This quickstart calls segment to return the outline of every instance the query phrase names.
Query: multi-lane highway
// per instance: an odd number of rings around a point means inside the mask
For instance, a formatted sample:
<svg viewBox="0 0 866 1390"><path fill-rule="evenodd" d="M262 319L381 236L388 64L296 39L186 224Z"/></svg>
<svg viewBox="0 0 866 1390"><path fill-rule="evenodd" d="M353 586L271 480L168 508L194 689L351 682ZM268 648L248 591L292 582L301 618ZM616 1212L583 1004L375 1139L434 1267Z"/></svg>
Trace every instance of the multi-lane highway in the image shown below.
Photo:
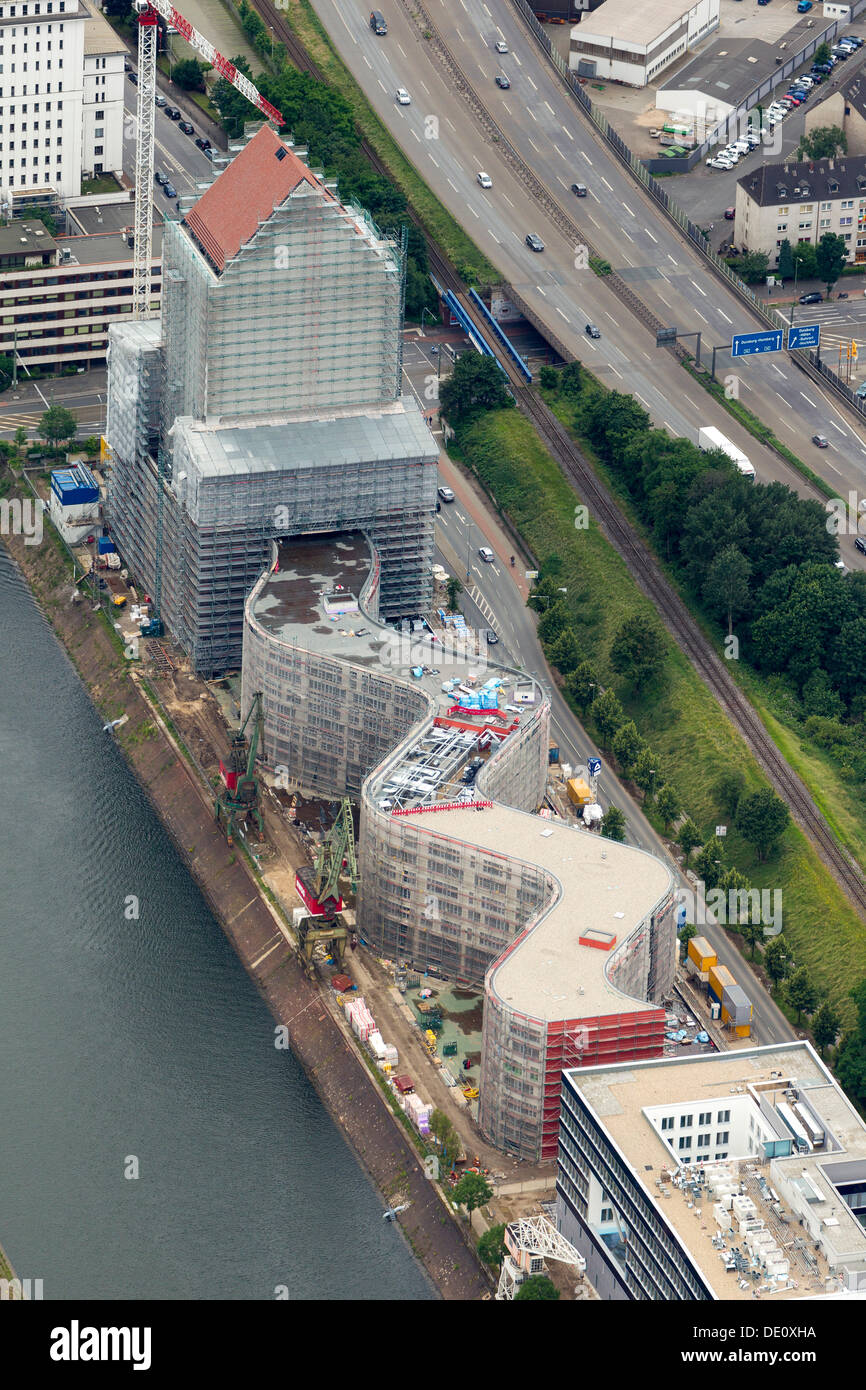
<svg viewBox="0 0 866 1390"><path fill-rule="evenodd" d="M604 284L531 195L520 176L484 132L434 56L410 10L396 0L388 7L388 37L374 36L361 1L314 0L337 48L392 133L448 208L519 293L581 360L609 386L633 393L646 406L655 422L694 440L701 424L715 424L753 459L760 480L781 479L805 495L813 495L798 473L756 442L726 411L701 391ZM592 243L659 318L683 331L702 331L704 348L729 343L732 334L761 327L727 287L715 280L695 252L620 165L576 105L507 0L427 1L431 20L509 141ZM780 438L844 495L850 489L866 490L866 429L782 355L732 360L720 351L717 370L732 377L744 403L775 429ZM541 235L546 251L535 255L523 242L528 231ZM830 448L819 453L810 440L816 431L830 438ZM578 200L569 190L575 179L588 185L588 198ZM394 100L397 86L408 88L413 104L403 107ZM843 541L846 564L859 565L851 540ZM600 341L587 338L584 328L591 320L603 331ZM484 191L476 181L481 169L491 176L493 187ZM511 88L501 91L493 80L500 71L509 77ZM497 55L492 44L502 36L509 55Z"/></svg>

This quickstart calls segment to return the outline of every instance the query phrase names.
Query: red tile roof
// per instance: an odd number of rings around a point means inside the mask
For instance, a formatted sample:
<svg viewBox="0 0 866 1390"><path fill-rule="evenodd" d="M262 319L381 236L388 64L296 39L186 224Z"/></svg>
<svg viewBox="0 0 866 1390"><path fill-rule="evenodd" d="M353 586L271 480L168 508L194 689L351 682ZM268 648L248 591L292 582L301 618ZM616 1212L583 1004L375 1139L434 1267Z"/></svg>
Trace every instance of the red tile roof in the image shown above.
<svg viewBox="0 0 866 1390"><path fill-rule="evenodd" d="M222 272L225 265L254 234L258 228L301 182L305 181L314 187L321 187L320 182L269 126L263 126L226 168L186 215L185 224L195 236L214 265Z"/></svg>

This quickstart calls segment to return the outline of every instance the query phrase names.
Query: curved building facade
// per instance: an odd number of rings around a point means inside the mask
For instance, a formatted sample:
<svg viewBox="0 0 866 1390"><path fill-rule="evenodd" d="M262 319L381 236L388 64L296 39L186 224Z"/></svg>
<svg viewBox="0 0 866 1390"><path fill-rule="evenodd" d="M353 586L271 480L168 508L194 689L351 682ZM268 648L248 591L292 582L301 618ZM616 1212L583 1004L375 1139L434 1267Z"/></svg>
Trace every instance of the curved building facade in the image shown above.
<svg viewBox="0 0 866 1390"><path fill-rule="evenodd" d="M658 1003L673 983L676 941L673 878L653 856L560 821L537 816L546 788L550 704L544 689L532 677L491 660L485 644L440 630L400 632L376 620L377 554L368 536L351 532L292 539L275 546L271 566L254 587L245 605L242 704L246 711L256 690L264 693L266 763L292 784L329 796L348 795L360 801L358 927L379 955L485 990L480 1125L492 1143L532 1160L555 1158L561 1070L581 1063L660 1056L665 1013Z"/></svg>

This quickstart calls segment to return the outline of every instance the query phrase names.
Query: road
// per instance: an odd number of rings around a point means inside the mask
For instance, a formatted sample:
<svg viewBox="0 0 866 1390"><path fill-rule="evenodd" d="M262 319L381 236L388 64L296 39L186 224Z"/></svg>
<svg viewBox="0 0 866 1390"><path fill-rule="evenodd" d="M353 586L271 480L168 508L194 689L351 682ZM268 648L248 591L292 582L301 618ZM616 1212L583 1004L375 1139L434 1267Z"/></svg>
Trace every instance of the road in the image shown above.
<svg viewBox="0 0 866 1390"><path fill-rule="evenodd" d="M655 424L695 441L700 425L714 424L751 458L761 481L780 480L806 496L817 496L797 472L761 445L719 405L684 377L683 371L582 260L581 250L568 242L457 95L407 11L398 2L388 11L389 36L376 38L360 1L315 0L315 7L339 51L378 114L446 206L518 291L566 344L606 385L633 393L648 410ZM702 334L704 348L729 343L732 334L761 327L730 290L710 276L695 252L622 168L572 100L511 7L499 0L494 19L485 0L428 0L431 18L486 106L532 170L606 258L663 322ZM866 485L866 430L783 354L733 360L722 350L716 369L780 438L843 495ZM523 243L530 230L543 237L546 252L536 256ZM850 568L861 566L850 538L844 538L842 554ZM568 190L575 178L587 184L590 196L578 201ZM413 105L400 107L393 98L398 85L409 89ZM819 452L810 442L816 431L831 438L830 448ZM501 60L491 46L501 32L510 48ZM507 73L512 88L501 92L492 81L499 70ZM588 340L584 330L590 320L602 329L601 341ZM476 181L480 169L492 176L493 188L483 191Z"/></svg>

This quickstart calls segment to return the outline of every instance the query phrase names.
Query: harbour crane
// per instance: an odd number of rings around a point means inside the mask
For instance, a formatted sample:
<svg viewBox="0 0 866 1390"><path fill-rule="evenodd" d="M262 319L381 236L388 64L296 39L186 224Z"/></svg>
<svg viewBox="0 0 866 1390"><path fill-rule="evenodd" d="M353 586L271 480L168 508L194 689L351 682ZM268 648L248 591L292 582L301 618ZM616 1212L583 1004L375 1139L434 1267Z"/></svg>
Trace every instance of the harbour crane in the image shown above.
<svg viewBox="0 0 866 1390"><path fill-rule="evenodd" d="M264 828L259 802L259 783L255 776L255 764L258 751L264 740L263 695L258 691L253 697L248 713L236 734L232 736L229 766L220 759L220 776L224 790L220 792L215 803L215 819L225 832L228 845L232 845L238 824L248 828L251 819L257 827L259 840L264 840ZM254 718L252 736L248 742L246 735L247 727Z"/></svg>
<svg viewBox="0 0 866 1390"><path fill-rule="evenodd" d="M586 1269L586 1260L566 1238L559 1233L546 1215L518 1219L507 1224L504 1237L506 1252L502 1264L496 1299L502 1301L512 1301L526 1278L542 1274L546 1267L546 1260L554 1260L575 1268L582 1279Z"/></svg>
<svg viewBox="0 0 866 1390"><path fill-rule="evenodd" d="M349 934L345 925L339 917L343 902L338 882L345 872L353 890L357 887L358 875L351 804L349 798L343 798L337 817L322 842L314 866L303 866L296 872L296 889L311 913L298 925L298 955L311 979L314 973L313 954L316 943L328 944L336 957L338 967L342 966Z"/></svg>
<svg viewBox="0 0 866 1390"><path fill-rule="evenodd" d="M165 0L134 0L138 18L138 82L136 140L133 293L133 317L141 321L152 317L152 243L157 53L158 18L162 18L183 36L186 42L279 129L283 124L282 114L259 93L254 84L227 59L177 10ZM157 461L157 484L158 488L153 613L141 630L144 636L159 637L163 632L161 613L162 546L164 523L164 493L169 474L160 444Z"/></svg>

